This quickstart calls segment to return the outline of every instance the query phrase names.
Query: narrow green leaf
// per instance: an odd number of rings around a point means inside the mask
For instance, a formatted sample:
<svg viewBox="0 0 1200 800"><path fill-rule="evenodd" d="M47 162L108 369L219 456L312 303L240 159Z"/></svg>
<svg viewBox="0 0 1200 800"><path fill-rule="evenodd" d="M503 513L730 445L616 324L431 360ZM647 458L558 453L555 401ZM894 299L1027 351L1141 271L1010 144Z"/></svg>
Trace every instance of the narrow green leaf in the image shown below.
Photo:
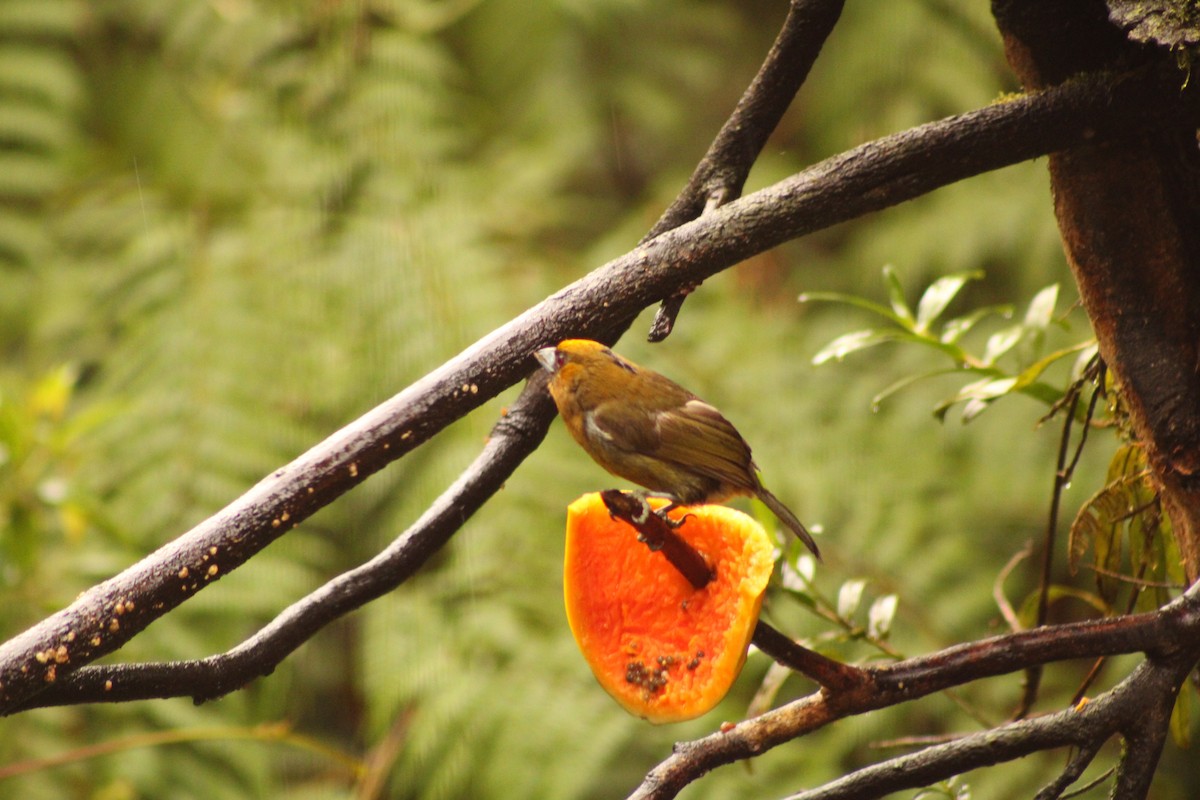
<svg viewBox="0 0 1200 800"><path fill-rule="evenodd" d="M934 409L934 415L942 421L949 409L960 402L966 402L963 421L967 422L973 419L985 410L987 403L1009 392L1017 379L1011 377L993 377L989 376L964 386L952 396L941 401Z"/></svg>
<svg viewBox="0 0 1200 800"><path fill-rule="evenodd" d="M859 607L865 587L867 581L860 579L854 579L844 582L838 591L837 612L839 617L844 620L851 618Z"/></svg>
<svg viewBox="0 0 1200 800"><path fill-rule="evenodd" d="M1013 325L991 335L987 342L983 359L983 364L992 365L998 359L1013 348L1020 340L1025 330L1020 325Z"/></svg>
<svg viewBox="0 0 1200 800"><path fill-rule="evenodd" d="M1063 349L1058 350L1043 357L1022 371L1017 377L1016 388L1022 388L1031 384L1048 368L1057 361L1078 352L1094 349L1094 342L1084 341Z"/></svg>
<svg viewBox="0 0 1200 800"><path fill-rule="evenodd" d="M1011 305L1004 304L982 307L960 317L955 318L944 324L940 339L948 344L956 342L972 329L979 321L993 314L1006 318L1010 318L1013 310Z"/></svg>
<svg viewBox="0 0 1200 800"><path fill-rule="evenodd" d="M1074 572L1089 547L1093 550L1095 565L1109 573L1120 572L1126 541L1133 557L1134 541L1131 514L1145 505L1150 489L1145 487L1144 458L1140 449L1130 444L1120 447L1110 462L1106 485L1094 494L1081 508L1071 526L1068 539L1068 568ZM1119 579L1097 571L1096 582L1101 595L1109 602L1113 601L1121 587Z"/></svg>
<svg viewBox="0 0 1200 800"><path fill-rule="evenodd" d="M1063 599L1075 599L1089 606L1105 616L1111 615L1113 610L1111 605L1107 603L1098 595L1069 586L1060 584L1052 584L1047 591L1048 603L1052 605ZM1039 593L1036 589L1026 596L1018 610L1017 616L1019 621L1024 628L1031 628L1036 622L1039 600Z"/></svg>
<svg viewBox="0 0 1200 800"><path fill-rule="evenodd" d="M871 605L868 615L868 636L875 639L885 639L890 632L893 620L898 607L898 595L890 594L877 598Z"/></svg>
<svg viewBox="0 0 1200 800"><path fill-rule="evenodd" d="M883 269L883 274L889 297L891 308L903 326L910 330L914 330L914 319L912 311L905 300L903 288L895 271L891 265L886 265Z"/></svg>
<svg viewBox="0 0 1200 800"><path fill-rule="evenodd" d="M942 277L933 282L923 294L918 303L916 318L916 328L921 331L927 331L968 281L981 278L984 273L977 271L952 274Z"/></svg>
<svg viewBox="0 0 1200 800"><path fill-rule="evenodd" d="M1025 386L1017 386L1016 391L1023 395L1037 400L1048 407L1051 407L1062 399L1064 393L1062 389L1050 385L1039 381Z"/></svg>
<svg viewBox="0 0 1200 800"><path fill-rule="evenodd" d="M964 424L971 422L988 408L991 402L991 399L973 398L965 402L960 421Z"/></svg>
<svg viewBox="0 0 1200 800"><path fill-rule="evenodd" d="M1128 483L1142 479L1145 475L1147 467L1145 452L1139 445L1126 443L1120 446L1112 458L1106 473L1107 480L1111 483L1123 482Z"/></svg>
<svg viewBox="0 0 1200 800"><path fill-rule="evenodd" d="M1163 553L1163 561L1166 580L1178 585L1186 585L1187 579L1184 567L1184 561L1178 547L1178 544L1174 536L1169 515L1160 515L1160 531Z"/></svg>
<svg viewBox="0 0 1200 800"><path fill-rule="evenodd" d="M795 541L793 550L803 550L794 557L795 566L797 573L805 579L811 587L812 582L815 576L816 564L816 560L807 549L802 547L800 541Z"/></svg>
<svg viewBox="0 0 1200 800"><path fill-rule="evenodd" d="M752 718L770 710L774 705L777 694L788 678L794 674L793 669L772 661L747 709L746 718Z"/></svg>
<svg viewBox="0 0 1200 800"><path fill-rule="evenodd" d="M1016 386L1017 381L1016 377L1004 377L1002 378L988 379L971 384L960 392L964 399L974 399L991 400L1008 393Z"/></svg>
<svg viewBox="0 0 1200 800"><path fill-rule="evenodd" d="M781 574L782 584L785 589L795 592L807 592L810 588L815 572L815 565L812 559L797 559L795 564L785 561L781 568Z"/></svg>
<svg viewBox="0 0 1200 800"><path fill-rule="evenodd" d="M862 309L885 318L902 327L908 327L905 320L895 314L891 308L858 296L836 292L806 292L798 296L798 302L804 303L811 302L833 302L848 305Z"/></svg>
<svg viewBox="0 0 1200 800"><path fill-rule="evenodd" d="M1052 284L1039 291L1032 300L1027 310L1024 321L1025 327L1044 331L1052 321L1055 307L1057 303L1059 284Z"/></svg>
<svg viewBox="0 0 1200 800"><path fill-rule="evenodd" d="M866 329L845 334L836 338L813 356L812 363L818 366L832 360L841 361L849 354L881 344L893 341L900 337L898 333L874 329Z"/></svg>

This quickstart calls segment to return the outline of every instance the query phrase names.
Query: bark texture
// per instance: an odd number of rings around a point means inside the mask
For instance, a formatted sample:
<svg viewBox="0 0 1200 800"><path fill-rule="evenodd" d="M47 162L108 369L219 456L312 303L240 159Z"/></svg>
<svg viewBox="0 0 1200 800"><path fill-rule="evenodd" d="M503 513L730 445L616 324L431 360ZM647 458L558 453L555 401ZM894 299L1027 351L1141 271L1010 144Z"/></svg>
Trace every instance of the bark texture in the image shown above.
<svg viewBox="0 0 1200 800"><path fill-rule="evenodd" d="M1097 337L1101 353L1118 382L1133 431L1147 453L1191 581L1200 576L1200 151L1198 147L1194 96L1177 125L1159 131L1063 151L1050 156L1050 172L1056 212L1065 250ZM1150 73L1175 84L1180 96L1195 95L1171 51L1131 41L1109 19L1105 4L1099 0L996 0L993 5L1011 66L1028 89L1057 85L1084 71L1107 70L1117 73Z"/></svg>

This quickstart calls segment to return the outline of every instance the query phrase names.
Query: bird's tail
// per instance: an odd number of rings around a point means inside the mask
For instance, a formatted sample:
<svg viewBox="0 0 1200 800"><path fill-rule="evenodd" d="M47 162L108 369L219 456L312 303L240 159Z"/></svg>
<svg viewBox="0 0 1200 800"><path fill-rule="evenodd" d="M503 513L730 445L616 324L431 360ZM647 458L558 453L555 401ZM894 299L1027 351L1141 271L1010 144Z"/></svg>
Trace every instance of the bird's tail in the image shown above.
<svg viewBox="0 0 1200 800"><path fill-rule="evenodd" d="M801 540L817 559L821 559L819 549L812 536L791 510L786 507L783 503L768 490L760 484L756 489L756 496Z"/></svg>

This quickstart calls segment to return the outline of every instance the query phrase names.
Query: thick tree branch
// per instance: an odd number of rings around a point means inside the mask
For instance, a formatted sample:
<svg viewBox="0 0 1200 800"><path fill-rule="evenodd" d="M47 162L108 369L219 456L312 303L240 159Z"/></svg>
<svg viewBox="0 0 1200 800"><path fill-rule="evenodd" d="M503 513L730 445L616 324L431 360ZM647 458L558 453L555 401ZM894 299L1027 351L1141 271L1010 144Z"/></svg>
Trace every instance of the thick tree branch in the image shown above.
<svg viewBox="0 0 1200 800"><path fill-rule="evenodd" d="M533 368L530 352L567 336L610 338L648 304L782 242L907 200L954 181L1088 141L1125 135L1195 113L1176 86L1145 74L1129 77L1096 76L909 130L853 149L671 231L592 272L491 333L420 380L267 477L220 512L115 577L83 593L74 603L0 646L0 711L12 710L95 659L117 649L153 621L242 563L319 509L523 377Z"/></svg>
<svg viewBox="0 0 1200 800"><path fill-rule="evenodd" d="M235 690L257 678L270 674L283 659L329 623L400 585L419 569L503 484L513 471L542 441L556 412L545 388L545 378L538 374L495 427L479 456L409 529L370 561L341 575L283 611L257 634L229 651L193 661L82 667L23 705L9 709L9 713L44 706L191 696L198 704Z"/></svg>

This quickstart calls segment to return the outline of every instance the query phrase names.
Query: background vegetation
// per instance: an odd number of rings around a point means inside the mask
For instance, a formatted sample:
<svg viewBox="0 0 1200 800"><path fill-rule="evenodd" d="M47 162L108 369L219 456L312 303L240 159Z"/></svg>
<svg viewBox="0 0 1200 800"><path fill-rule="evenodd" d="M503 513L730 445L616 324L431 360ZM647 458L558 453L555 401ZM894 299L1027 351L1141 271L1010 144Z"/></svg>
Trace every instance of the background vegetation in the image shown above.
<svg viewBox="0 0 1200 800"><path fill-rule="evenodd" d="M548 293L634 244L678 190L755 70L784 15L779 3L661 1L255 3L236 0L5 0L0 7L0 605L5 639L224 505L260 477ZM29 798L242 797L620 797L679 740L742 716L768 661L753 654L737 689L717 712L689 724L658 729L626 716L594 683L567 630L561 602L562 514L573 497L613 483L558 431L420 578L321 634L269 678L218 702L195 708L187 700L37 711L0 721L0 770L33 767L3 781L3 793ZM1041 163L996 172L782 248L712 279L688 303L664 346L645 345L636 326L621 350L695 389L738 422L774 491L827 532L817 586L831 598L848 579L866 580L865 596L900 595L892 647L911 655L1004 628L991 592L999 569L1045 526L1058 431L1036 426L1046 407L1024 398L1004 400L966 427L930 413L962 380L924 381L872 408L872 397L895 380L941 364L919 351L884 347L816 368L810 361L831 338L876 321L842 306L797 303L801 291L846 291L885 301L880 269L891 263L914 304L921 288L943 273L982 269L951 311L1007 301L1021 308L1045 285L1061 282L1060 317L1045 346L1066 346L1089 336L1063 261ZM791 114L763 155L748 190L875 136L987 103L1014 88L985 4L910 0L887 7L850 3ZM403 529L475 454L504 402L495 403L391 468L144 633L119 658L191 658L228 648L322 580L367 558ZM1021 692L1014 679L1002 679L839 726L697 783L684 796L779 795L844 773L902 730L937 734L978 728L964 704L993 722L1010 712ZM1052 755L967 779L974 797L1020 797L1060 764ZM1064 502L1072 510L1098 488L1115 442L1097 435ZM830 626L778 592L766 613L792 634L817 637ZM1196 780L1169 746L1160 775L1161 797L1194 797ZM1047 671L1044 707L1068 701L1086 666ZM1032 564L1020 566L1005 586L1016 604L1036 585ZM865 645L830 643L839 657L876 657ZM1067 601L1055 608L1057 620L1087 612ZM780 699L810 689L793 678ZM25 763L62 754L64 764Z"/></svg>

